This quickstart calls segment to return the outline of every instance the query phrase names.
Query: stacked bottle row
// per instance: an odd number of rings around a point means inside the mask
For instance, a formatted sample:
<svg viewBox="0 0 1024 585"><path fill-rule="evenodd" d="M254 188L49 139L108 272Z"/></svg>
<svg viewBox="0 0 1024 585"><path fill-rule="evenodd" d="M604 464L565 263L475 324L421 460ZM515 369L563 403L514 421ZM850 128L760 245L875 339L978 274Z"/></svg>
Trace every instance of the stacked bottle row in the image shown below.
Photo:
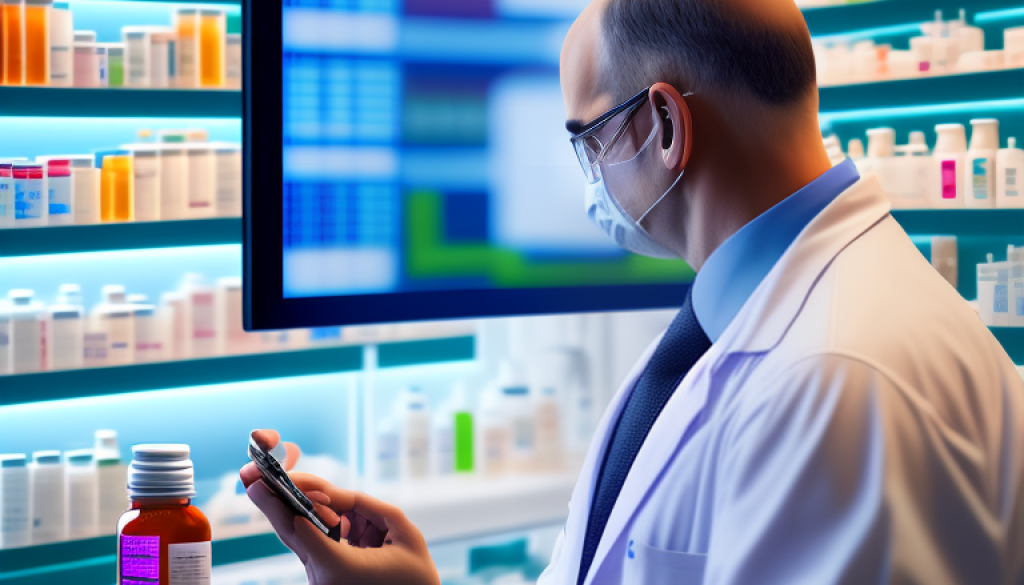
<svg viewBox="0 0 1024 585"><path fill-rule="evenodd" d="M865 83L925 76L944 75L1024 67L1024 27L1005 28L1003 32L1004 49L1000 50L985 50L985 37L983 29L966 23L965 11L961 10L959 20L943 21L941 11L937 11L934 21L921 24L922 35L911 38L909 50L894 50L890 44L876 44L869 39L853 43L820 41L814 42L819 84L825 86L855 83Z"/></svg>
<svg viewBox="0 0 1024 585"><path fill-rule="evenodd" d="M1005 261L995 262L993 254L988 254L988 262L977 265L977 289L978 293L977 306L980 317L985 325L1000 327L1024 327L1024 248L1009 245Z"/></svg>
<svg viewBox="0 0 1024 585"><path fill-rule="evenodd" d="M0 454L0 548L13 548L87 538L115 533L118 519L128 506L127 484L127 467L122 463L116 431L100 430L94 434L94 449L36 451L31 454Z"/></svg>
<svg viewBox="0 0 1024 585"><path fill-rule="evenodd" d="M566 470L568 447L574 441L563 435L572 431L573 424L563 425L563 413L572 414L572 397L579 389L546 385L534 389L511 363L504 363L498 377L484 387L475 410L469 406L464 385L458 384L445 404L433 411L425 395L415 387L403 390L395 408L378 426L374 456L377 468L376 480L381 482L418 481L461 473L479 473L489 477L538 473L555 473Z"/></svg>
<svg viewBox="0 0 1024 585"><path fill-rule="evenodd" d="M149 131L140 132L144 141L86 155L55 155L38 157L34 162L18 159L0 159L0 229L30 227L91 224L105 222L148 221L240 216L242 201L242 147L237 144L209 142L207 132L203 130L158 131L156 143L149 141Z"/></svg>
<svg viewBox="0 0 1024 585"><path fill-rule="evenodd" d="M340 342L341 330L336 328L249 333L242 328L242 284L240 278L222 278L210 286L200 274L186 274L177 290L164 293L156 304L142 294L128 294L122 285L103 286L103 300L88 313L84 310L80 286L73 284L62 285L55 303L47 306L36 300L33 291L26 289L10 290L7 300L0 300L0 375L132 364L301 348L311 343L319 344Z"/></svg>
<svg viewBox="0 0 1024 585"><path fill-rule="evenodd" d="M862 176L875 175L896 209L951 208L1024 208L1024 150L1018 148L1016 137L1008 137L1005 148L1000 148L999 122L995 119L977 119L971 121L972 131L969 146L963 124L941 124L936 127L937 140L934 150L929 150L923 132L911 132L908 145L896 145L896 132L890 128L869 129L866 153L862 140L856 137L848 142L848 155L855 163ZM831 136L825 142L834 163L845 159L837 138Z"/></svg>
<svg viewBox="0 0 1024 585"><path fill-rule="evenodd" d="M0 15L0 84L69 87L182 88L239 88L241 84L241 53L240 16L215 9L179 8L171 13L172 26L129 26L122 29L121 42L97 42L96 31L74 30L74 16L67 3L50 0L2 0Z"/></svg>

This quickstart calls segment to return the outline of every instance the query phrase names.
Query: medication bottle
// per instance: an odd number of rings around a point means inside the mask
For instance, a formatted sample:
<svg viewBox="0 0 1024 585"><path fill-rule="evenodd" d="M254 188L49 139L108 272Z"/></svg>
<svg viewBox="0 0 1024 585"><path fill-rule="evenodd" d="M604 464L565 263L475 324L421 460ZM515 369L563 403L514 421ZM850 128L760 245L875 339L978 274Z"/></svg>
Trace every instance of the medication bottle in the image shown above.
<svg viewBox="0 0 1024 585"><path fill-rule="evenodd" d="M933 156L931 173L932 195L932 206L936 208L964 208L964 193L966 157L966 139L964 126L960 124L941 124L936 126L937 141Z"/></svg>
<svg viewBox="0 0 1024 585"><path fill-rule="evenodd" d="M151 54L152 48L152 33L150 27L142 26L127 26L122 29L122 39L124 47L125 71L125 86L136 88L146 88L151 87L151 70L153 63Z"/></svg>
<svg viewBox="0 0 1024 585"><path fill-rule="evenodd" d="M910 140L908 144L896 147L897 158L894 162L896 169L892 176L894 180L893 189L889 194L893 207L897 209L921 209L931 207L929 196L929 176L931 157L923 132L916 131L910 133Z"/></svg>
<svg viewBox="0 0 1024 585"><path fill-rule="evenodd" d="M123 150L131 153L132 157L134 177L134 200L133 204L135 221L156 221L161 219L161 145L155 144L135 144L121 146Z"/></svg>
<svg viewBox="0 0 1024 585"><path fill-rule="evenodd" d="M5 160L0 160L0 229L8 229L14 227L15 204L14 197L13 161Z"/></svg>
<svg viewBox="0 0 1024 585"><path fill-rule="evenodd" d="M225 84L227 88L234 89L240 89L242 81L242 41L241 34L237 33L228 33L226 43L226 74Z"/></svg>
<svg viewBox="0 0 1024 585"><path fill-rule="evenodd" d="M969 208L994 208L996 201L996 159L999 148L999 121L995 119L976 119L970 121L972 132L970 147L966 156L965 182L963 191L965 195L965 206Z"/></svg>
<svg viewBox="0 0 1024 585"><path fill-rule="evenodd" d="M438 475L449 475L455 472L471 472L473 468L473 456L472 415L468 410L465 384L459 382L453 388L448 401L434 416L431 444L433 454L432 459L432 466Z"/></svg>
<svg viewBox="0 0 1024 585"><path fill-rule="evenodd" d="M4 29L0 33L4 46L3 54L4 62L2 67L4 75L4 85L23 85L25 81L25 65L24 60L25 38L25 11L24 0L1 0L3 12L2 24Z"/></svg>
<svg viewBox="0 0 1024 585"><path fill-rule="evenodd" d="M430 466L432 473L441 476L453 475L455 466L454 457L454 416L450 405L446 404L434 412L431 423L430 440Z"/></svg>
<svg viewBox="0 0 1024 585"><path fill-rule="evenodd" d="M96 166L101 169L101 188L100 192L101 212L101 218L103 222L115 222L134 221L134 169L133 158L129 152L124 150L96 153Z"/></svg>
<svg viewBox="0 0 1024 585"><path fill-rule="evenodd" d="M98 523L98 480L93 449L85 449L65 452L65 486L68 538L72 540L91 538L97 535Z"/></svg>
<svg viewBox="0 0 1024 585"><path fill-rule="evenodd" d="M188 217L195 218L202 218L213 217L215 212L216 170L214 151L209 143L193 142L185 145L185 151L188 168L187 174L188 180L187 187Z"/></svg>
<svg viewBox="0 0 1024 585"><path fill-rule="evenodd" d="M60 87L68 87L73 85L73 50L74 42L73 17L67 2L59 2L54 4L50 14L50 35L49 39L50 49L50 85Z"/></svg>
<svg viewBox="0 0 1024 585"><path fill-rule="evenodd" d="M75 219L74 196L74 183L69 159L51 158L45 161L45 175L48 192L48 225L54 226L67 225L72 225Z"/></svg>
<svg viewBox="0 0 1024 585"><path fill-rule="evenodd" d="M476 416L478 437L476 443L479 447L479 457L478 466L481 473L487 476L498 476L507 472L512 444L512 435L510 422L503 412L503 401L502 390L496 383L492 382L486 386L482 392L478 411Z"/></svg>
<svg viewBox="0 0 1024 585"><path fill-rule="evenodd" d="M97 529L99 535L115 534L119 518L128 507L129 503L126 487L127 481L127 466L123 464L117 442L117 432L110 430L100 430L95 433L94 458L95 456L98 493L98 522Z"/></svg>
<svg viewBox="0 0 1024 585"><path fill-rule="evenodd" d="M401 443L401 434L393 419L386 419L379 424L374 443L374 461L377 468L376 472L377 480L383 483L389 483L397 481L400 475Z"/></svg>
<svg viewBox="0 0 1024 585"><path fill-rule="evenodd" d="M177 34L176 57L176 85L180 88L192 89L199 86L200 45L199 38L199 10L192 8L184 8L176 10L175 17L175 27Z"/></svg>
<svg viewBox="0 0 1024 585"><path fill-rule="evenodd" d="M101 57L105 59L106 49L100 46L94 41L79 40L79 38L87 37L89 32L77 31L75 35L73 50L73 67L72 82L75 87L86 88L102 87L106 83L101 72L106 68L101 63ZM91 33L92 38L95 38L95 33Z"/></svg>
<svg viewBox="0 0 1024 585"><path fill-rule="evenodd" d="M95 326L95 331L106 335L107 346L106 357L106 365L122 365L134 363L134 330L133 307L127 303L127 299L124 287L120 285L107 285L102 288L103 302L94 309L92 319Z"/></svg>
<svg viewBox="0 0 1024 585"><path fill-rule="evenodd" d="M401 451L400 455L401 475L404 480L415 480L428 478L430 471L429 459L430 455L430 443L431 421L428 402L426 398L418 388L411 388L403 391L399 404L399 414L401 439Z"/></svg>
<svg viewBox="0 0 1024 585"><path fill-rule="evenodd" d="M154 445L134 445L133 459L128 472L128 489L132 507L122 515L117 526L118 552L118 585L125 584L139 580L160 585L194 585L211 583L212 566L211 531L209 521L199 509L191 504L191 499L196 495L193 469L188 445Z"/></svg>
<svg viewBox="0 0 1024 585"><path fill-rule="evenodd" d="M27 289L14 289L9 292L9 355L10 371L15 374L37 372L42 369L42 361L45 354L43 343L43 331L44 305L33 299L34 291Z"/></svg>
<svg viewBox="0 0 1024 585"><path fill-rule="evenodd" d="M74 223L78 225L96 224L101 222L101 200L100 171L95 166L95 157L88 155L71 155L60 157L68 160L70 164L73 197Z"/></svg>
<svg viewBox="0 0 1024 585"><path fill-rule="evenodd" d="M163 321L159 315L156 307L148 302L146 295L137 294L127 296L127 302L132 308L135 334L134 335L135 344L134 361L138 363L161 361L164 357L164 342L165 334Z"/></svg>
<svg viewBox="0 0 1024 585"><path fill-rule="evenodd" d="M189 163L184 146L183 141L175 140L161 143L160 171L161 187L161 219L166 220L190 218L188 189L189 183Z"/></svg>
<svg viewBox="0 0 1024 585"><path fill-rule="evenodd" d="M252 352L256 349L251 341L255 338L244 330L242 319L242 279L237 277L219 278L216 284L215 313L217 320L216 326L217 338L217 353L223 355Z"/></svg>
<svg viewBox="0 0 1024 585"><path fill-rule="evenodd" d="M125 86L125 47L123 43L105 43L106 53L106 71L107 81L106 85L111 88L120 88Z"/></svg>
<svg viewBox="0 0 1024 585"><path fill-rule="evenodd" d="M11 374L10 335L11 304L7 299L0 299L0 374Z"/></svg>
<svg viewBox="0 0 1024 585"><path fill-rule="evenodd" d="M60 287L57 304L50 306L48 310L47 343L46 342L48 368L54 370L76 369L83 367L85 326L84 314L79 287L73 284L65 284Z"/></svg>
<svg viewBox="0 0 1024 585"><path fill-rule="evenodd" d="M183 307L184 311L184 338L185 342L184 357L207 357L216 355L217 344L216 325L216 306L214 289L207 284L205 278L199 273L188 273L183 278L180 290L184 297Z"/></svg>
<svg viewBox="0 0 1024 585"><path fill-rule="evenodd" d="M31 507L30 481L25 454L6 454L0 456L0 549L6 549L24 547L31 544L31 528L30 523Z"/></svg>
<svg viewBox="0 0 1024 585"><path fill-rule="evenodd" d="M998 150L996 161L996 202L998 208L1024 208L1024 150L1017 148L1017 141L1016 137L1009 137L1007 148ZM0 166L0 174L4 170Z"/></svg>
<svg viewBox="0 0 1024 585"><path fill-rule="evenodd" d="M225 12L221 10L202 9L200 13L199 47L200 79L200 86L210 88L222 88L225 84L225 68L226 27Z"/></svg>
<svg viewBox="0 0 1024 585"><path fill-rule="evenodd" d="M157 88L166 88L171 87L174 78L176 35L173 29L166 27L151 27L150 38L150 87Z"/></svg>
<svg viewBox="0 0 1024 585"><path fill-rule="evenodd" d="M66 540L65 478L63 462L59 451L35 451L32 456L32 462L28 464L31 489L31 538L33 546Z"/></svg>
<svg viewBox="0 0 1024 585"><path fill-rule="evenodd" d="M535 425L535 458L538 469L547 472L556 472L562 469L564 464L563 432L561 422L562 418L559 398L556 389L552 386L544 386L534 400L533 407L533 418Z"/></svg>
<svg viewBox="0 0 1024 585"><path fill-rule="evenodd" d="M898 162L895 156L895 131L891 128L875 128L867 130L868 142L867 160L871 170L878 179L883 190L891 199L895 199L891 194L899 189L899 176Z"/></svg>
<svg viewBox="0 0 1024 585"><path fill-rule="evenodd" d="M167 360L187 359L185 343L186 329L185 295L177 291L162 292L161 299L160 318L163 324L165 354Z"/></svg>
<svg viewBox="0 0 1024 585"><path fill-rule="evenodd" d="M38 163L15 162L12 169L14 188L14 228L40 227L48 224L48 208L46 179L42 165Z"/></svg>
<svg viewBox="0 0 1024 585"><path fill-rule="evenodd" d="M220 217L240 217L242 213L242 154L241 145L235 144L216 144L214 148L216 169L216 190L215 194L216 206L216 215Z"/></svg>
<svg viewBox="0 0 1024 585"><path fill-rule="evenodd" d="M50 80L50 45L49 40L50 14L54 0L25 0L24 13L24 76L26 85L47 85Z"/></svg>

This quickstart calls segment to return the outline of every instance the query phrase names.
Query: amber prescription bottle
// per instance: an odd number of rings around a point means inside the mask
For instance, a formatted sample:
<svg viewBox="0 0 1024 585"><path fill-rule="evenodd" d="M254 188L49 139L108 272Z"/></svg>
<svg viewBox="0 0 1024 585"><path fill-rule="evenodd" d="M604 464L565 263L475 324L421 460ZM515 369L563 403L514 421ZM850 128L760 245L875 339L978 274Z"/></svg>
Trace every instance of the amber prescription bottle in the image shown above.
<svg viewBox="0 0 1024 585"><path fill-rule="evenodd" d="M118 552L117 559L118 585L210 585L212 566L210 523L200 510L191 504L191 498L195 496L194 477L189 446L181 444L146 444L133 446L133 460L128 471L128 489L132 507L122 515L118 523Z"/></svg>

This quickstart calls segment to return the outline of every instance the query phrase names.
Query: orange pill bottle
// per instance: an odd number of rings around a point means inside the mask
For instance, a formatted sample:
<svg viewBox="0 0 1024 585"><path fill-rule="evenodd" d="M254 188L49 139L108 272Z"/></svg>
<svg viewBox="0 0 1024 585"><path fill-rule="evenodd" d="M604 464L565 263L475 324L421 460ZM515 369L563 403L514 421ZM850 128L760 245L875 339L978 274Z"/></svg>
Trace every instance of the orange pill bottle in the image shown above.
<svg viewBox="0 0 1024 585"><path fill-rule="evenodd" d="M133 446L133 459L128 474L128 490L132 501L131 508L122 515L118 522L117 585L210 585L212 572L211 530L209 522L200 510L190 503L195 494L193 468L188 445L174 444L149 444Z"/></svg>

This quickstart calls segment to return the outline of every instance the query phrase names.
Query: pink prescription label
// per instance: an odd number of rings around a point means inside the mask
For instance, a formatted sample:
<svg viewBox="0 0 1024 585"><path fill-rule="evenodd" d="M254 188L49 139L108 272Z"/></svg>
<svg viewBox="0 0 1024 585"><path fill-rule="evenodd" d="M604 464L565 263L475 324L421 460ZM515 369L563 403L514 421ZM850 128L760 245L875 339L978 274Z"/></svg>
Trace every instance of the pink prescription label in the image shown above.
<svg viewBox="0 0 1024 585"><path fill-rule="evenodd" d="M160 579L160 538L156 536L131 536L121 535L120 540L120 571L122 585L133 585L146 583L150 585ZM145 581L132 581L131 578L147 580Z"/></svg>
<svg viewBox="0 0 1024 585"><path fill-rule="evenodd" d="M956 160L945 160L941 162L941 177L942 199L956 199L957 186L956 169Z"/></svg>

